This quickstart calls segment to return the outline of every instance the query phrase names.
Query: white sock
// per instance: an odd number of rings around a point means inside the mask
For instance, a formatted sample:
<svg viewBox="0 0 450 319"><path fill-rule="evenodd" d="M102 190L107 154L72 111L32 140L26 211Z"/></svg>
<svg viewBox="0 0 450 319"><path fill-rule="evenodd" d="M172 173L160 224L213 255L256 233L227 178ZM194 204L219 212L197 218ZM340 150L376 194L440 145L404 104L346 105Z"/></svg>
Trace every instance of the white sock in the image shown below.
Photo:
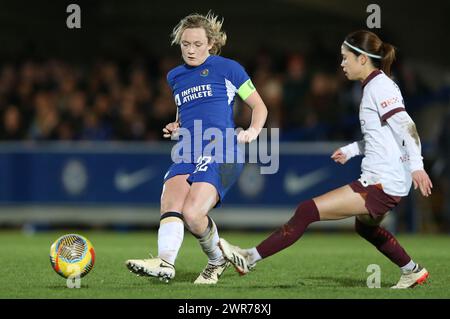
<svg viewBox="0 0 450 319"><path fill-rule="evenodd" d="M248 254L248 260L250 264L253 264L262 259L262 258L256 248L257 247L253 247L253 248L247 250Z"/></svg>
<svg viewBox="0 0 450 319"><path fill-rule="evenodd" d="M158 232L158 257L174 265L178 253L183 241L184 235L184 225L183 220L179 217L171 216L164 218L164 214L160 222L160 226Z"/></svg>
<svg viewBox="0 0 450 319"><path fill-rule="evenodd" d="M401 271L404 273L405 272L413 271L416 266L416 264L411 258L411 261L407 264L405 266L401 267Z"/></svg>
<svg viewBox="0 0 450 319"><path fill-rule="evenodd" d="M208 217L209 221L207 229L204 234L201 235L198 239L201 247L203 251L208 257L208 263L215 265L222 265L225 261L223 254L218 245L219 241L219 237L217 227L213 221L210 217Z"/></svg>

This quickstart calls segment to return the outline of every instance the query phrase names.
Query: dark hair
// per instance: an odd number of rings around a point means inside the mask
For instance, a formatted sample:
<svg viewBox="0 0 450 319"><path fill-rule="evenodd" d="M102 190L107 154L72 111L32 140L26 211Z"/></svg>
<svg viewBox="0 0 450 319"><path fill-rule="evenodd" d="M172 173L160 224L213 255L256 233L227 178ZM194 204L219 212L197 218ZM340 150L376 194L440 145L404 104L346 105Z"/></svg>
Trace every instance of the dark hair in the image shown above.
<svg viewBox="0 0 450 319"><path fill-rule="evenodd" d="M360 49L370 54L378 55L383 58L380 59L369 57L374 67L379 68L385 73L389 76L391 75L391 66L394 60L395 60L396 52L395 48L391 44L383 42L375 33L368 31L364 30L360 30L351 33L345 37L345 41L351 45ZM358 57L361 53L344 44L348 49L348 50L352 52Z"/></svg>

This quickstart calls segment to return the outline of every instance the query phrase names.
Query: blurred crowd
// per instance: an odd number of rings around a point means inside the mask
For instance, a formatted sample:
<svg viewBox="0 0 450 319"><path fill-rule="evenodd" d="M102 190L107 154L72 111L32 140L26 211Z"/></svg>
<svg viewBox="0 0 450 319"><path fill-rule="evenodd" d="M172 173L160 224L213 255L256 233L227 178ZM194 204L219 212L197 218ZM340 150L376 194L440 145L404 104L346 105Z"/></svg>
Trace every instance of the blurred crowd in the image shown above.
<svg viewBox="0 0 450 319"><path fill-rule="evenodd" d="M160 137L160 130L166 123L174 120L175 108L170 90L166 84L163 73L150 72L144 65L130 65L123 69L117 62L99 60L90 66L79 66L55 59L40 61L29 60L19 64L3 64L0 68L0 111L2 122L0 134L0 140L154 140ZM164 60L160 67L164 67Z"/></svg>
<svg viewBox="0 0 450 319"><path fill-rule="evenodd" d="M166 82L166 73L180 62L179 58L165 57L151 60L141 58L126 62L108 59L99 59L93 63L82 65L58 59L26 59L18 63L0 63L0 140L118 140L149 141L162 139L161 129L168 123L175 120L176 109L170 89ZM284 54L278 57L262 49L251 61L239 60L246 68L269 109L267 127L280 127L282 140L297 141L336 140L356 139L359 134L358 108L361 95L360 84L347 81L340 70L338 56L309 59L302 53ZM406 102L427 93L428 88L413 74L399 70L399 80ZM251 111L238 99L235 112L237 126L247 127L250 122Z"/></svg>

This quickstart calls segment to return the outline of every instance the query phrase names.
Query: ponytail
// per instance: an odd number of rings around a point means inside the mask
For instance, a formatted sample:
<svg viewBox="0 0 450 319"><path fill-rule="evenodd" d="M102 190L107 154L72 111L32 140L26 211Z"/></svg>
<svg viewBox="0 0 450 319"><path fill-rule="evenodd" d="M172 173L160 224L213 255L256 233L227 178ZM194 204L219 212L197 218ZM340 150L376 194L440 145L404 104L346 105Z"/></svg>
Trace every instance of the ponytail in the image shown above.
<svg viewBox="0 0 450 319"><path fill-rule="evenodd" d="M383 53L382 55L381 64L381 68L386 75L390 76L391 74L391 66L396 57L395 47L388 43L384 42L381 47Z"/></svg>

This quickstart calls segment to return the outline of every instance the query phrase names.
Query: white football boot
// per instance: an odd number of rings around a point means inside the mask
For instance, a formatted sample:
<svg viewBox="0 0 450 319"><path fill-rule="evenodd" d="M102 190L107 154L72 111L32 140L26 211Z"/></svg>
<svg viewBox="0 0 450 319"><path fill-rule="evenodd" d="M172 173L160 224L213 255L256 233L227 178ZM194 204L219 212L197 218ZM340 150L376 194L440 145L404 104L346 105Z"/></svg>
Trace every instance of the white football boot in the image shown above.
<svg viewBox="0 0 450 319"><path fill-rule="evenodd" d="M218 280L225 270L229 267L230 264L226 259L223 264L219 265L215 265L208 263L206 266L194 282L194 284L217 284Z"/></svg>
<svg viewBox="0 0 450 319"><path fill-rule="evenodd" d="M417 266L413 270L405 272L401 275L400 279L397 284L391 287L393 289L400 289L413 288L417 285L424 284L427 279L429 275L429 272L418 264L415 265Z"/></svg>
<svg viewBox="0 0 450 319"><path fill-rule="evenodd" d="M247 251L237 246L232 245L222 238L220 238L219 242L219 246L222 251L225 258L227 260L234 266L237 272L241 275L245 275L255 267L255 264L250 264L248 259L249 255Z"/></svg>
<svg viewBox="0 0 450 319"><path fill-rule="evenodd" d="M129 270L139 276L148 276L160 278L160 280L167 282L175 277L175 267L171 264L158 257L154 258L146 259L134 259L126 261L126 265Z"/></svg>

